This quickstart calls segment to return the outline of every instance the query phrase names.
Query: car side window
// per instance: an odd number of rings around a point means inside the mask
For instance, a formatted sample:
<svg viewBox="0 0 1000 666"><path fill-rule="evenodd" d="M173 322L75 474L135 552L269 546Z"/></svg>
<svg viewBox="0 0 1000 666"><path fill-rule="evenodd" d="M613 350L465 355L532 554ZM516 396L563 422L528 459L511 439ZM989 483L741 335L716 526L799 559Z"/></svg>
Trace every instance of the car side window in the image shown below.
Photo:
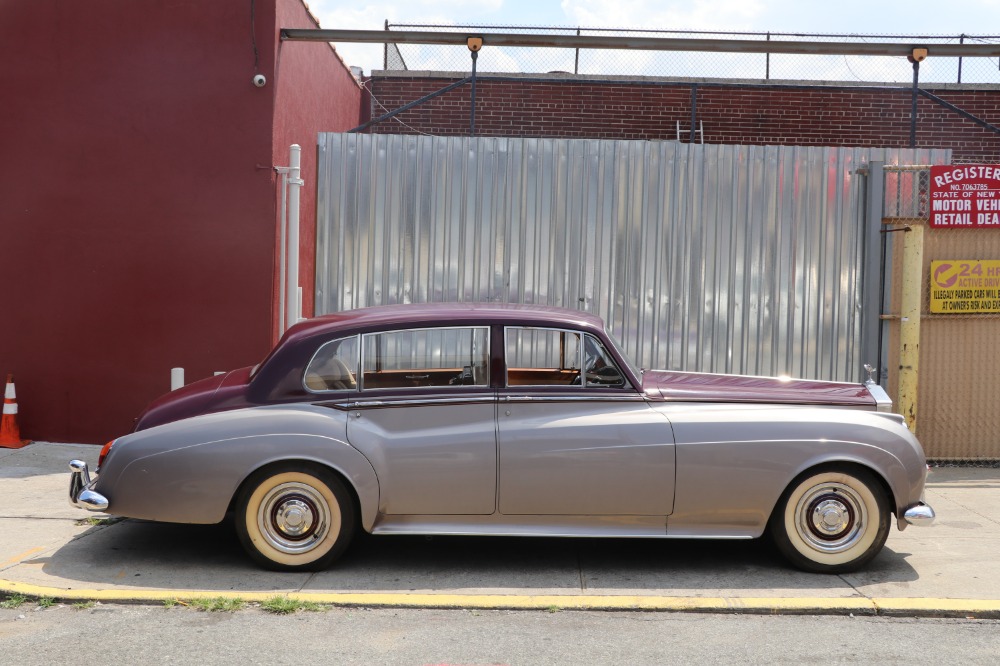
<svg viewBox="0 0 1000 666"><path fill-rule="evenodd" d="M577 386L585 388L591 387L623 387L625 383L624 375L599 339L591 335L566 330L522 327L507 327L505 331L506 341L507 386Z"/></svg>
<svg viewBox="0 0 1000 666"><path fill-rule="evenodd" d="M455 386L477 386L484 387L489 385L489 327L455 327L445 328L412 329L365 334L362 343L362 391L395 388L429 388Z"/></svg>
<svg viewBox="0 0 1000 666"><path fill-rule="evenodd" d="M581 333L566 330L528 327L507 327L505 331L506 345L507 386L561 386L582 385L581 364Z"/></svg>
<svg viewBox="0 0 1000 666"><path fill-rule="evenodd" d="M358 387L356 379L358 360L358 335L333 340L324 344L319 348L307 367L304 376L304 384L308 390L316 392L323 391L354 390Z"/></svg>

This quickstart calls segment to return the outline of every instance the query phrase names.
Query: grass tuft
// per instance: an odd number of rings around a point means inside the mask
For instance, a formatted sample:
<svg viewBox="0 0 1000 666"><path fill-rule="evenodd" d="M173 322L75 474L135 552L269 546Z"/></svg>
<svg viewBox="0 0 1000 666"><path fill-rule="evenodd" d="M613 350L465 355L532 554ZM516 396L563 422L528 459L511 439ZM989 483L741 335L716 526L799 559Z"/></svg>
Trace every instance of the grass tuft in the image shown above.
<svg viewBox="0 0 1000 666"><path fill-rule="evenodd" d="M5 609L16 609L28 601L27 597L21 594L13 594L0 602L0 608Z"/></svg>
<svg viewBox="0 0 1000 666"><path fill-rule="evenodd" d="M189 604L191 607L201 611L214 612L234 612L243 608L245 604L244 600L238 598L234 598L216 597L218 598L198 599L191 600Z"/></svg>
<svg viewBox="0 0 1000 666"><path fill-rule="evenodd" d="M275 614L290 614L302 610L302 611L317 612L326 610L326 606L312 602L299 601L285 596L277 595L264 601L261 605L263 611Z"/></svg>

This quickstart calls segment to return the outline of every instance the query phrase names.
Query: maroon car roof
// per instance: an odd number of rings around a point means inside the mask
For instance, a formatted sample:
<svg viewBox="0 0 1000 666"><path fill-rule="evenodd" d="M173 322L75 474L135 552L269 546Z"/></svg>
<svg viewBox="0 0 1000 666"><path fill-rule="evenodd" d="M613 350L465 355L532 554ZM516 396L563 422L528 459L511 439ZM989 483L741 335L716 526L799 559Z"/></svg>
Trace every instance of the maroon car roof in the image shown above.
<svg viewBox="0 0 1000 666"><path fill-rule="evenodd" d="M293 338L300 339L332 331L368 327L394 326L412 324L441 323L476 320L486 323L525 322L558 326L569 325L599 330L603 329L603 322L598 316L581 311L547 306L488 303L425 303L381 306L358 309L320 316L301 322L290 328L285 337L286 341Z"/></svg>

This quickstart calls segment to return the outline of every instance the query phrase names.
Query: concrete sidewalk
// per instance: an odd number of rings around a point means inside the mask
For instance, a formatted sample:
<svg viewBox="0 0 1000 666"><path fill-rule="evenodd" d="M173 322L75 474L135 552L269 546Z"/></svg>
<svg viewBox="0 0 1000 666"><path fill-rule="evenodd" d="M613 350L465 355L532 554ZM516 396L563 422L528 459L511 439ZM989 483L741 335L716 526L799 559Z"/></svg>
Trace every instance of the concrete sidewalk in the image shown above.
<svg viewBox="0 0 1000 666"><path fill-rule="evenodd" d="M203 526L157 524L133 520L106 520L68 505L68 460L81 457L95 466L99 446L36 443L19 450L0 449L0 593L106 601L154 601L230 596L256 602L281 594L302 600L347 605L413 607L636 609L776 613L843 613L902 615L1000 617L1000 469L948 468L932 469L926 497L939 516L934 526L891 531L887 547L864 572L834 576L808 574L789 568L766 541L728 541L557 539L470 537L359 537L340 561L327 571L310 574L274 573L256 568L242 552L231 525Z"/></svg>

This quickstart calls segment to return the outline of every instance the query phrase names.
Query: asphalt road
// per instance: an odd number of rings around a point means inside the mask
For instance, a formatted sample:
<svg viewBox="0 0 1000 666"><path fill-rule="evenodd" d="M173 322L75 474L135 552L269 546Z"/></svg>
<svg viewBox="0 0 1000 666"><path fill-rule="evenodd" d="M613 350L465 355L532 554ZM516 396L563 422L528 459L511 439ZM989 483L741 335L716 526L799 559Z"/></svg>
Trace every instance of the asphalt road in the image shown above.
<svg viewBox="0 0 1000 666"><path fill-rule="evenodd" d="M995 664L1000 654L1000 621L830 616L761 616L648 612L508 611L338 608L276 616L254 607L234 612L210 612L181 607L100 605L85 609L63 606L42 609L31 601L16 609L0 610L0 663L22 666L57 663L144 664L290 664L297 663L360 664L512 664L659 664L778 663Z"/></svg>

